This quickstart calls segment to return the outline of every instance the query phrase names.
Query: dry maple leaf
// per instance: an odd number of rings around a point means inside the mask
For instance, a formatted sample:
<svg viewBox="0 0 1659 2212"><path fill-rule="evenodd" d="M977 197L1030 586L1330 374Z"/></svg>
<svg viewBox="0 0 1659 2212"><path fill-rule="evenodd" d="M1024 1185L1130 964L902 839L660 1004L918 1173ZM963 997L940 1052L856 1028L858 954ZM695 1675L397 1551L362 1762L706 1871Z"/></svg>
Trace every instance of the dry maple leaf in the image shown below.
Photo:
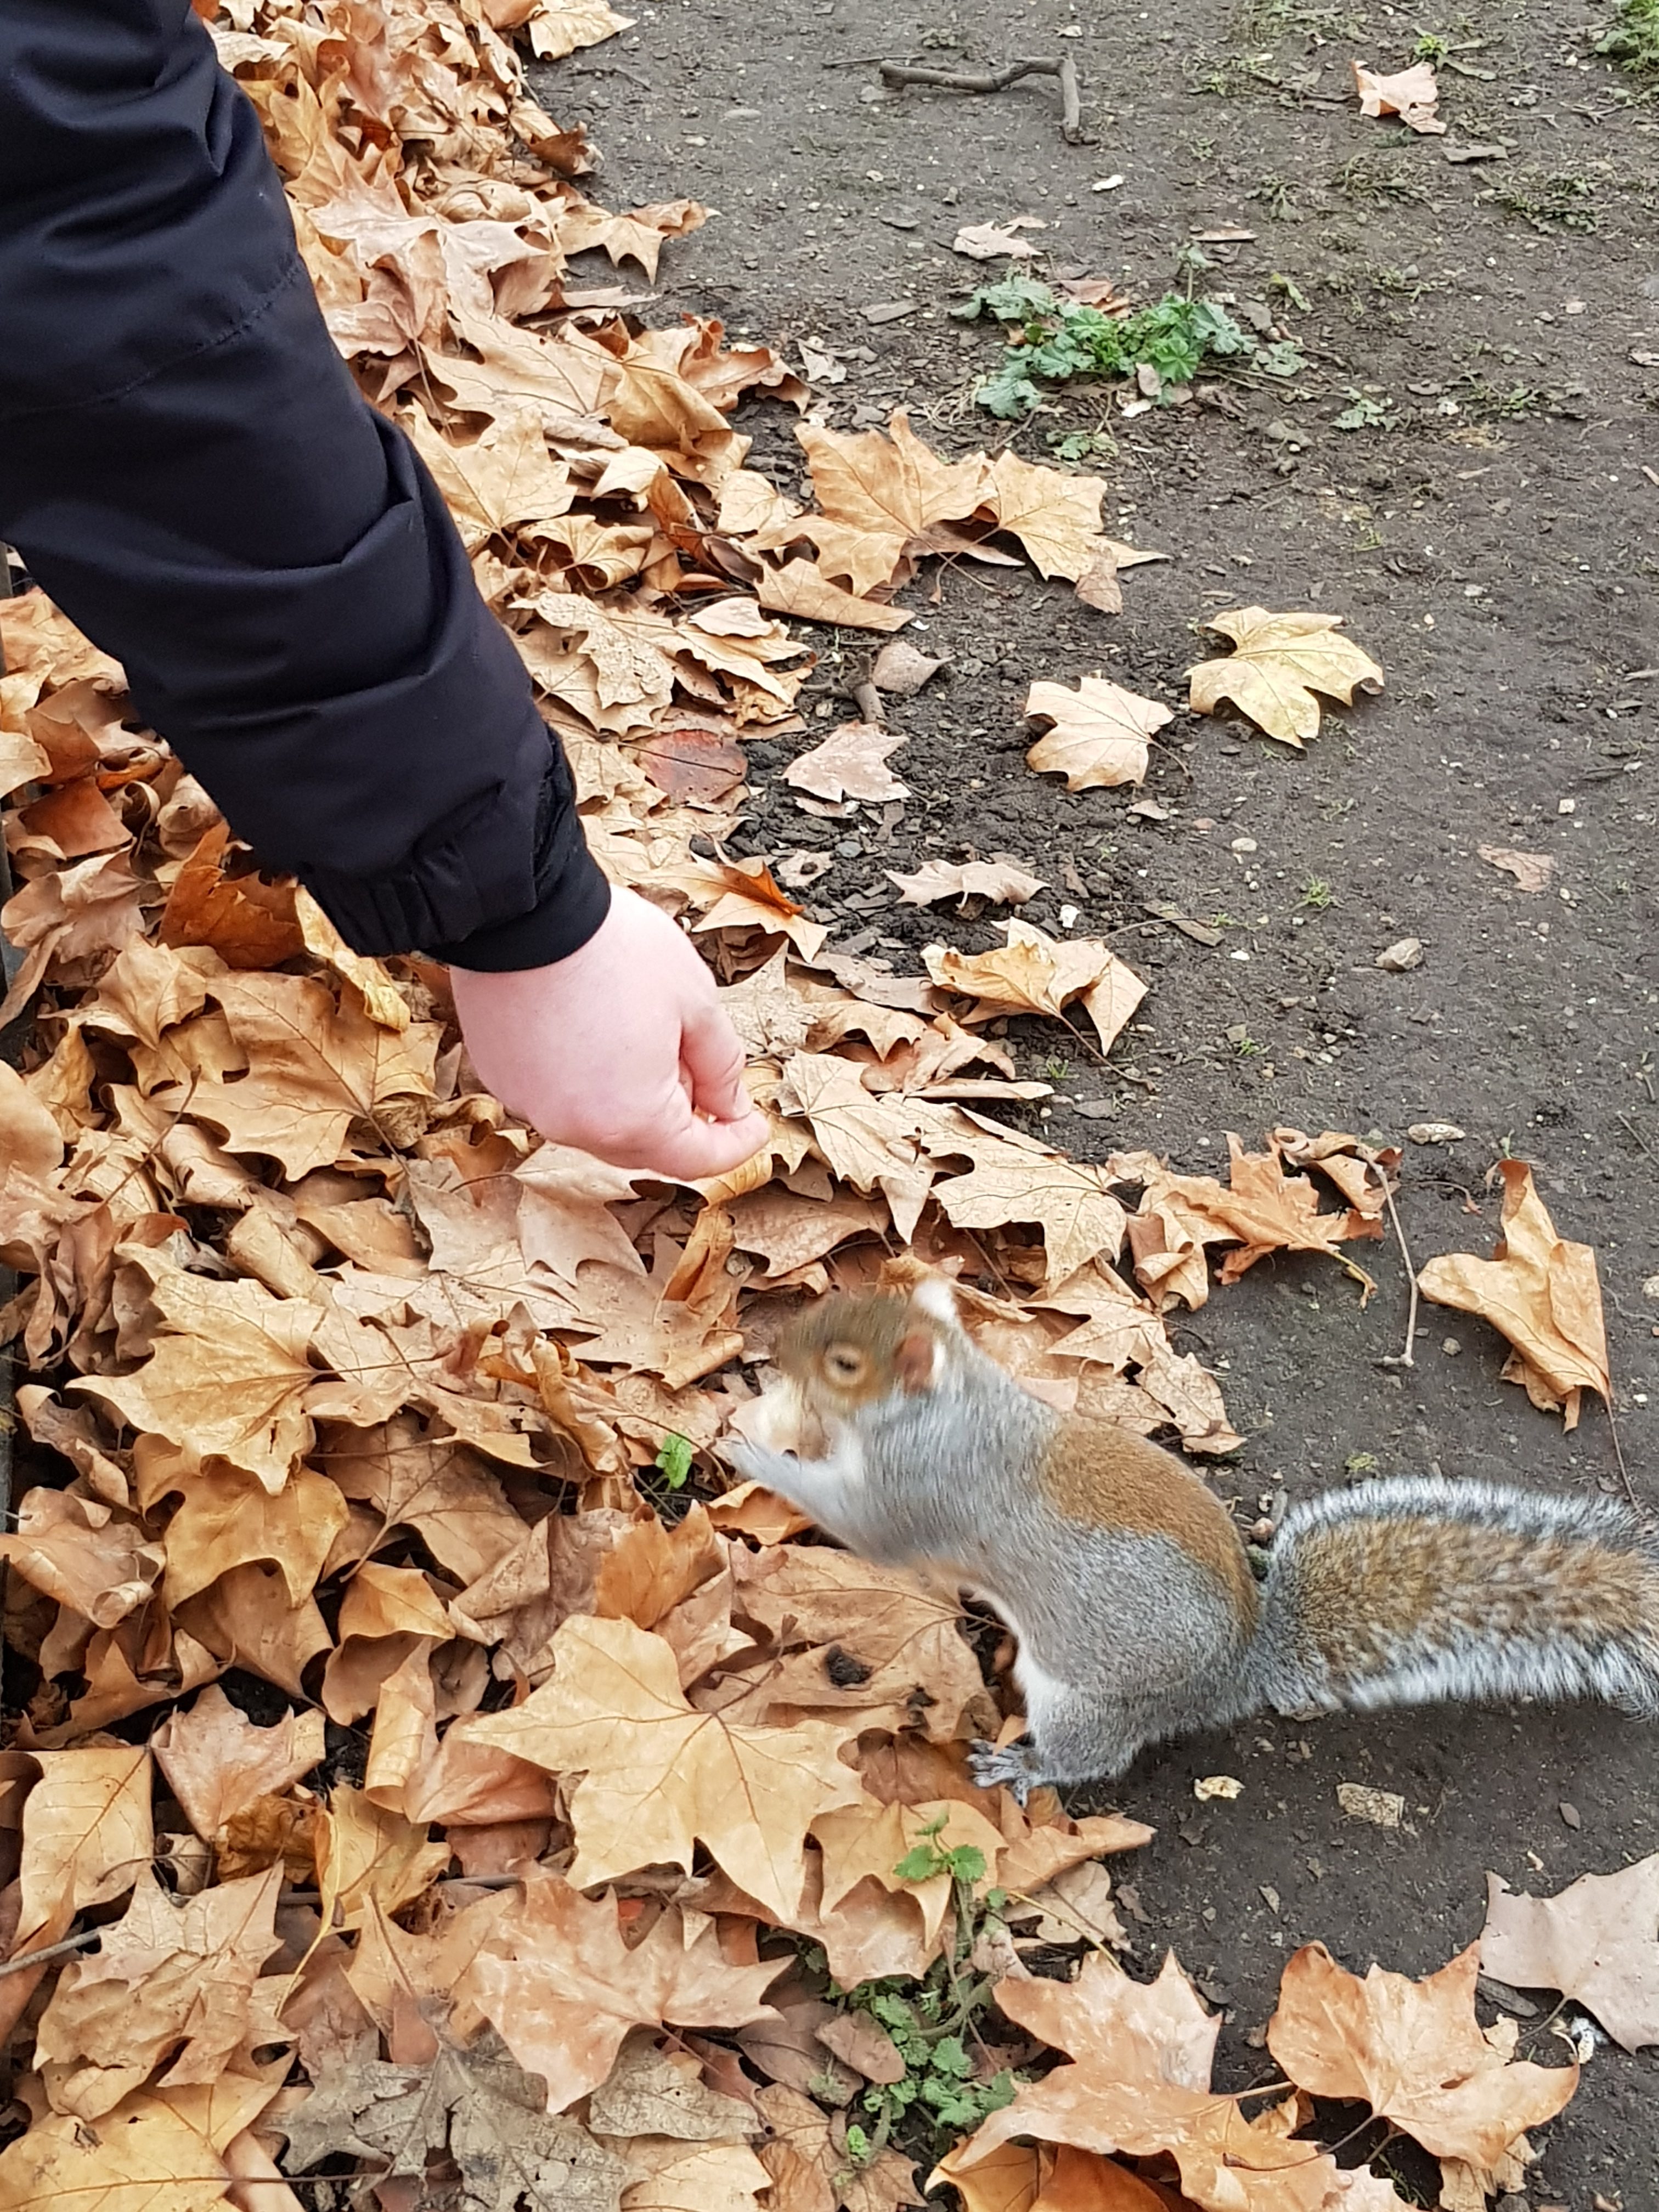
<svg viewBox="0 0 1659 2212"><path fill-rule="evenodd" d="M1556 865L1553 855L1482 844L1477 848L1480 857L1496 869L1510 873L1522 892L1535 895L1547 890Z"/></svg>
<svg viewBox="0 0 1659 2212"><path fill-rule="evenodd" d="M319 1307L274 1297L259 1284L246 1279L217 1282L167 1265L159 1253L135 1255L149 1279L149 1297L163 1324L148 1362L127 1376L80 1377L73 1387L112 1405L135 1428L245 1469L273 1493L281 1489L313 1439L313 1427L301 1401L318 1376L305 1354L322 1315Z"/></svg>
<svg viewBox="0 0 1659 2212"><path fill-rule="evenodd" d="M1231 639L1237 649L1230 658L1208 660L1189 669L1191 708L1212 714L1224 700L1231 700L1268 735L1297 749L1319 732L1320 712L1316 692L1351 703L1357 689L1376 693L1384 685L1382 670L1351 640L1339 634L1341 617L1311 612L1273 613L1258 606L1211 615L1205 625Z"/></svg>
<svg viewBox="0 0 1659 2212"><path fill-rule="evenodd" d="M1058 575L1078 583L1103 554L1099 511L1105 486L1102 479L1071 474L1024 460L1006 449L990 465L998 528L1017 538L1044 578Z"/></svg>
<svg viewBox="0 0 1659 2212"><path fill-rule="evenodd" d="M888 870L889 880L898 885L902 894L902 903L922 907L950 898L982 897L999 903L1020 904L1045 887L1044 879L1036 878L1012 863L1000 861L976 861L954 865L930 860L910 876Z"/></svg>
<svg viewBox="0 0 1659 2212"><path fill-rule="evenodd" d="M232 2178L225 2154L277 2094L277 2085L231 2072L212 2085L136 2092L91 2127L70 2114L47 2114L0 2154L0 2205L13 2212L42 2212L42 2208L74 2208L74 2212L239 2212L238 2202L228 2193Z"/></svg>
<svg viewBox="0 0 1659 2212"><path fill-rule="evenodd" d="M823 623L884 632L897 631L913 619L912 611L862 597L832 582L817 562L798 557L776 568L763 564L755 588L759 605L775 612Z"/></svg>
<svg viewBox="0 0 1659 2212"><path fill-rule="evenodd" d="M939 524L967 519L988 501L991 489L988 465L982 453L955 464L945 463L910 431L908 415L901 410L892 416L890 438L877 431L847 435L804 423L795 432L805 451L821 515L801 517L800 527L818 546L820 569L831 577L846 576L860 595L890 582L908 550L925 550L929 535Z"/></svg>
<svg viewBox="0 0 1659 2212"><path fill-rule="evenodd" d="M908 790L885 765L888 757L905 741L902 732L890 732L871 724L855 722L841 725L820 744L800 755L782 771L782 781L829 801L852 800L873 803L908 797Z"/></svg>
<svg viewBox="0 0 1659 2212"><path fill-rule="evenodd" d="M655 1922L640 1943L628 1944L614 1893L591 1901L556 1875L536 1869L526 1876L522 1896L501 1916L457 1987L458 2005L489 2019L521 2065L544 2080L547 2111L562 2112L606 2081L629 2029L668 2021L683 2027L738 2027L768 2014L765 1991L787 1962L779 1959L746 1966L727 1962L714 1927L706 1923L693 1936L672 1908Z"/></svg>
<svg viewBox="0 0 1659 2212"><path fill-rule="evenodd" d="M1146 986L1103 942L1086 939L1054 939L1017 917L1005 924L1006 947L972 956L943 945L924 947L922 957L929 976L939 986L976 998L985 1005L1064 1018L1063 1008L1079 997L1098 1034L1102 1054L1107 1052L1145 994Z"/></svg>
<svg viewBox="0 0 1659 2212"><path fill-rule="evenodd" d="M1431 64L1424 61L1393 75L1380 75L1356 60L1351 63L1362 114L1370 118L1397 114L1408 128L1418 133L1444 134L1448 125L1435 114L1438 99L1437 82Z"/></svg>
<svg viewBox="0 0 1659 2212"><path fill-rule="evenodd" d="M1026 754L1028 764L1039 771L1063 774L1069 791L1143 781L1148 767L1150 738L1172 719L1173 711L1098 677L1085 677L1075 691L1056 683L1039 682L1030 687L1024 710L1028 718L1045 718L1054 726Z"/></svg>
<svg viewBox="0 0 1659 2212"><path fill-rule="evenodd" d="M923 1155L918 1136L927 1109L890 1093L877 1097L866 1089L852 1063L833 1055L798 1052L786 1063L779 1102L785 1110L803 1113L811 1127L815 1145L833 1171L863 1193L879 1187L887 1200L897 1235L907 1241L914 1232L936 1171Z"/></svg>
<svg viewBox="0 0 1659 2212"><path fill-rule="evenodd" d="M168 1785L198 1836L210 1841L229 1820L264 1796L282 1793L321 1763L325 1752L325 1725L321 1712L287 1713L274 1726L257 1727L215 1683L204 1689L189 1709L175 1708L153 1735L150 1746Z"/></svg>
<svg viewBox="0 0 1659 2212"><path fill-rule="evenodd" d="M1267 2030L1269 2050L1294 2081L1314 2095L1364 2100L1436 2154L1491 2166L1516 2136L1564 2108L1577 2087L1577 2065L1550 2069L1510 2059L1516 2028L1512 2020L1483 2035L1473 2008L1480 1948L1473 1945L1443 1969L1418 1981L1372 1966L1362 1981L1338 1965L1322 1944L1300 1948L1285 1967L1279 2004Z"/></svg>
<svg viewBox="0 0 1659 2212"><path fill-rule="evenodd" d="M1601 1293L1594 1249L1560 1237L1535 1188L1528 1165L1507 1158L1498 1164L1504 1184L1501 1235L1490 1261L1460 1254L1436 1256L1419 1271L1419 1285L1425 1297L1486 1319L1515 1348L1503 1371L1505 1379L1520 1382L1540 1409L1563 1412L1567 1430L1577 1424L1582 1391L1589 1389L1607 1399L1610 1382Z"/></svg>
<svg viewBox="0 0 1659 2212"><path fill-rule="evenodd" d="M1487 1917L1478 1941L1483 1970L1516 1986L1558 1990L1583 2004L1624 2049L1632 2051L1659 2040L1659 1856L1655 1853L1611 1875L1586 1875L1550 1899L1511 1893L1500 1875L1487 1874Z"/></svg>
<svg viewBox="0 0 1659 2212"><path fill-rule="evenodd" d="M617 2212L629 2174L625 2162L577 2123L545 2110L541 2085L510 2057L497 2038L487 2033L465 2050L441 2039L429 2063L418 2066L361 2058L339 2069L281 2116L291 2172L301 2174L328 2156L343 2154L371 2160L382 2182L425 2185L429 2159L447 2154L459 2171L459 2212L514 2212L518 2203L557 2205L562 2212Z"/></svg>
<svg viewBox="0 0 1659 2212"><path fill-rule="evenodd" d="M625 2157L631 2179L623 2201L623 2212L757 2212L757 2197L769 2188L769 2176L753 2150L744 2142L685 2143L672 2138L643 2136L616 2146Z"/></svg>
<svg viewBox="0 0 1659 2212"><path fill-rule="evenodd" d="M1115 1257L1121 1246L1127 1216L1098 1169L1045 1149L990 1141L969 1148L975 1163L971 1173L937 1183L934 1194L949 1219L959 1228L988 1228L1015 1221L1037 1224L1043 1231L1048 1281L1058 1285L1101 1254Z"/></svg>
<svg viewBox="0 0 1659 2212"><path fill-rule="evenodd" d="M1038 250L1019 234L1047 228L1042 219L1018 214L1000 225L990 220L959 228L952 242L952 251L975 260L988 260L998 258L1030 258Z"/></svg>
<svg viewBox="0 0 1659 2212"><path fill-rule="evenodd" d="M669 1644L629 1621L579 1618L566 1620L552 1638L554 1677L512 1711L456 1723L464 1741L490 1744L555 1773L583 1775L569 1791L570 1816L578 1844L571 1879L584 1888L653 1863L678 1863L689 1872L698 1840L738 1882L781 1920L787 1920L801 1897L805 1830L820 1812L860 1801L862 1785L836 1754L843 1731L830 1724L805 1722L787 1729L744 1727L693 1711L681 1692L675 1656Z"/></svg>
<svg viewBox="0 0 1659 2212"><path fill-rule="evenodd" d="M1133 1982L1103 1953L1086 1956L1074 1984L1037 1979L1004 1979L996 1987L997 2003L1008 2018L1072 2057L1038 2082L1020 2087L1012 2103L990 2117L952 2156L952 2166L967 2172L1014 2136L1024 2136L1105 2154L1120 2150L1136 2156L1173 2155L1186 2193L1207 2212L1353 2212L1397 2202L1390 2185L1340 2175L1329 2156L1291 2137L1303 2116L1296 2099L1249 2123L1236 2101L1209 2088L1210 2068L1219 2022L1207 2016L1171 1954L1151 1986Z"/></svg>
<svg viewBox="0 0 1659 2212"><path fill-rule="evenodd" d="M12 1952L27 1949L38 1934L42 1943L58 1941L76 1913L125 1894L152 1856L151 1767L145 1748L122 1747L34 1752L42 1775L24 1800L20 1870L21 1908Z"/></svg>
<svg viewBox="0 0 1659 2212"><path fill-rule="evenodd" d="M71 1960L63 1970L37 2030L36 2063L47 2067L53 2107L96 2122L168 2059L161 2087L210 2083L220 2076L245 2043L280 2039L270 1997L286 1990L283 1979L267 1982L263 2017L255 1999L261 1966L281 1945L273 1921L283 1875L278 1867L240 1881L222 1882L176 1903L147 1866L141 1869L127 1913L104 1932L98 1957Z"/></svg>

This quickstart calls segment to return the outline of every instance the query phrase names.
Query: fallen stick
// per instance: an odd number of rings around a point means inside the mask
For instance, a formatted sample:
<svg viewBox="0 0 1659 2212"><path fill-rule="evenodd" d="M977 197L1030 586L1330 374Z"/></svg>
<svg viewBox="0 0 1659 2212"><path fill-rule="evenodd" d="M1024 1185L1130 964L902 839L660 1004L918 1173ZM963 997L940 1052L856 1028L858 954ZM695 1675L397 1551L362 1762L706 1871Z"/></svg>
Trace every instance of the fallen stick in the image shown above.
<svg viewBox="0 0 1659 2212"><path fill-rule="evenodd" d="M1070 56L1060 60L1029 58L1013 60L998 70L978 72L948 70L886 61L880 64L880 76L890 88L918 85L979 94L996 93L1031 75L1054 76L1059 79L1063 105L1061 128L1066 143L1077 143L1081 137L1080 85L1075 62Z"/></svg>

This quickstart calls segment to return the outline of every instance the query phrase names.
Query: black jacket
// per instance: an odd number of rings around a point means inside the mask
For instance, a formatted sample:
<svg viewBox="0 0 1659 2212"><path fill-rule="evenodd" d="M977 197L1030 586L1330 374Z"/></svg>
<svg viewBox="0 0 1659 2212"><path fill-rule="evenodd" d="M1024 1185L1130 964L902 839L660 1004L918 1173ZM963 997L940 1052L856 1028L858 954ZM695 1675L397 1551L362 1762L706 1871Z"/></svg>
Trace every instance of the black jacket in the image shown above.
<svg viewBox="0 0 1659 2212"><path fill-rule="evenodd" d="M609 891L580 836L567 763L539 716L517 652L481 600L439 493L407 441L361 398L322 322L254 110L223 71L187 0L0 0L0 532L76 624L124 663L137 708L173 744L267 867L296 874L360 951L425 951L481 969L531 967L576 949L604 918Z"/></svg>

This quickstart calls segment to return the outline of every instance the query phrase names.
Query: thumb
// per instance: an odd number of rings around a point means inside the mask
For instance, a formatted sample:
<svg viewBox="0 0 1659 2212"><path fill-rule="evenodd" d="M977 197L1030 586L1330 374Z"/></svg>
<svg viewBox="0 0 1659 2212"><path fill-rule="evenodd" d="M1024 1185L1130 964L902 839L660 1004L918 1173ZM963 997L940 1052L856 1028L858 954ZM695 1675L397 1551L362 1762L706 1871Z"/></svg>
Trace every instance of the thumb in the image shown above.
<svg viewBox="0 0 1659 2212"><path fill-rule="evenodd" d="M648 1145L649 1160L640 1164L672 1180L693 1183L727 1174L753 1156L769 1140L769 1130L765 1117L751 1107L739 1116L720 1121L701 1119L692 1114L684 1090L678 1091L683 1109L652 1137Z"/></svg>
<svg viewBox="0 0 1659 2212"><path fill-rule="evenodd" d="M680 1054L692 1108L718 1122L738 1122L753 1113L753 1105L744 1081L744 1050L726 1013L716 1001L696 1006L683 1018Z"/></svg>

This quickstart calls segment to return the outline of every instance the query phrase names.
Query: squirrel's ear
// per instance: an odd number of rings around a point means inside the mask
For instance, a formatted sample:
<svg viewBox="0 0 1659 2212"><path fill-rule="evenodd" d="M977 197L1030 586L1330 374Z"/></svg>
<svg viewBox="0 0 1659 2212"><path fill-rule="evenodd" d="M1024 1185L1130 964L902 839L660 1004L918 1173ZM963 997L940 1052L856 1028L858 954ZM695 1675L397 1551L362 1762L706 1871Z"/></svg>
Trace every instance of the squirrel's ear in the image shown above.
<svg viewBox="0 0 1659 2212"><path fill-rule="evenodd" d="M906 1393L917 1394L932 1387L938 1348L933 1335L925 1328L913 1328L900 1340L895 1357L895 1373Z"/></svg>

